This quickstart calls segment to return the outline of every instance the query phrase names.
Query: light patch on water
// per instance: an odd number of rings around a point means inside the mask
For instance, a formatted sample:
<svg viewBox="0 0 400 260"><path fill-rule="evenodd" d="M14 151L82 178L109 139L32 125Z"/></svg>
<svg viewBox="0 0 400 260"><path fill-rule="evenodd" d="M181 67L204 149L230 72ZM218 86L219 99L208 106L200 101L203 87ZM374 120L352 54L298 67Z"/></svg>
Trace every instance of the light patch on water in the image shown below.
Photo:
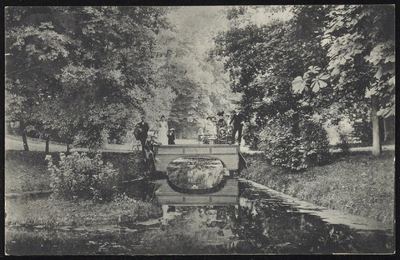
<svg viewBox="0 0 400 260"><path fill-rule="evenodd" d="M147 226L154 225L159 223L159 220L157 219L150 219L150 220L134 223L137 225L142 225Z"/></svg>

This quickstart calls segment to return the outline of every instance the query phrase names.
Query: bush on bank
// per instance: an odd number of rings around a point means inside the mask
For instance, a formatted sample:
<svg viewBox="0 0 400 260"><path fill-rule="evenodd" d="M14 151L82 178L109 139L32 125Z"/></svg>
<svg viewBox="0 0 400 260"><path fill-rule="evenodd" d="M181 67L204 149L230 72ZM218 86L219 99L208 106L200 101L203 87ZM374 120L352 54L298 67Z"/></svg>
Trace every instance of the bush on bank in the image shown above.
<svg viewBox="0 0 400 260"><path fill-rule="evenodd" d="M311 119L305 118L301 119L298 125L298 129L293 123L292 115L288 115L274 120L264 126L258 135L259 144L258 145L272 165L276 166L280 166L291 170L298 171L304 170L311 166L325 164L329 156L329 147L328 134L321 124L315 122Z"/></svg>
<svg viewBox="0 0 400 260"><path fill-rule="evenodd" d="M45 159L46 155L45 152L39 151L29 151L7 150L5 153L5 193L19 193L35 191L47 190L51 189L50 184L51 173L47 169L48 163ZM107 152L102 152L102 159L105 164L109 162L113 165L113 168L119 172L121 181L126 181L140 178L145 176L144 165L141 159L142 158L141 151L129 153ZM51 152L52 163L58 165L60 158L60 152ZM87 153L88 157L92 158L94 154Z"/></svg>
<svg viewBox="0 0 400 260"><path fill-rule="evenodd" d="M51 181L50 185L53 190L53 195L66 200L79 199L92 199L95 201L111 201L118 192L118 187L121 183L121 179L117 170L113 168L112 164L103 162L101 153L97 153L93 158L88 157L86 153L81 153L75 152L67 156L63 153L60 153L60 160L58 164L53 164L51 155L46 156L46 160L48 161L48 169L51 173Z"/></svg>

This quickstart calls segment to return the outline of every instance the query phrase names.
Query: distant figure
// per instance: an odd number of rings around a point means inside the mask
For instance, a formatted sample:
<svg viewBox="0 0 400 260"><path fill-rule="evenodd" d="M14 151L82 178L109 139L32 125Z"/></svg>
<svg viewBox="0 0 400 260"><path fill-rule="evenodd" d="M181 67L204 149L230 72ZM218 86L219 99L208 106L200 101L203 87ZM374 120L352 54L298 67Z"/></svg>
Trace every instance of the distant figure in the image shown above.
<svg viewBox="0 0 400 260"><path fill-rule="evenodd" d="M174 130L176 129L172 128L171 128L167 136L168 138L168 144L171 145L175 144L175 137Z"/></svg>
<svg viewBox="0 0 400 260"><path fill-rule="evenodd" d="M217 143L222 144L228 143L227 142L227 136L226 134L228 129L227 128L227 123L224 118L224 111L222 111L217 114L219 117L219 119L217 123L217 130L218 134Z"/></svg>
<svg viewBox="0 0 400 260"><path fill-rule="evenodd" d="M224 128L228 125L227 124L224 118L224 111L222 111L217 114L219 117L219 121L218 119L217 126L220 128Z"/></svg>
<svg viewBox="0 0 400 260"><path fill-rule="evenodd" d="M232 111L232 117L230 123L231 125L233 122L233 131L232 135L233 141L234 143L235 141L236 132L238 132L238 141L239 145L241 144L242 132L242 130L244 122L244 116L240 113L235 112L237 111Z"/></svg>
<svg viewBox="0 0 400 260"><path fill-rule="evenodd" d="M197 133L198 137L197 135L198 138L197 139L199 143L200 144L203 140L205 131L204 133L204 127L200 127Z"/></svg>
<svg viewBox="0 0 400 260"><path fill-rule="evenodd" d="M148 134L149 126L145 121L146 117L143 115L141 118L141 122L138 123L135 127L134 133L137 140L140 140L142 148L142 150L143 158L146 159L146 155L145 148L146 141Z"/></svg>
<svg viewBox="0 0 400 260"><path fill-rule="evenodd" d="M208 136L215 137L217 133L216 128L216 126L214 122L213 121L213 117L209 116L207 119L204 129L204 134Z"/></svg>
<svg viewBox="0 0 400 260"><path fill-rule="evenodd" d="M216 117L213 116L211 120L213 125L213 135L216 136L217 136L218 131L217 126L217 122Z"/></svg>
<svg viewBox="0 0 400 260"><path fill-rule="evenodd" d="M160 120L161 120L158 125L158 142L162 144L163 145L167 145L168 143L168 135L167 137L168 131L168 124L166 120L164 115L162 115Z"/></svg>

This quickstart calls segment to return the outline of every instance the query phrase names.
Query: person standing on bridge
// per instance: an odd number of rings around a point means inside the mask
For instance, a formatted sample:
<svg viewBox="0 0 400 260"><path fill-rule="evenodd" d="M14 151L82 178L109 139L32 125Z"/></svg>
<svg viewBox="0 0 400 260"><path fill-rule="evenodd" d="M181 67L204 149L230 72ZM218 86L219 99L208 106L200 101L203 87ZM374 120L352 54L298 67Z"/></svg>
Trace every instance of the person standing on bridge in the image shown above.
<svg viewBox="0 0 400 260"><path fill-rule="evenodd" d="M218 128L226 128L227 126L227 124L224 118L224 111L222 111L218 113L217 114L219 118L219 119L217 123Z"/></svg>
<svg viewBox="0 0 400 260"><path fill-rule="evenodd" d="M175 144L175 137L174 130L176 129L172 128L171 128L167 136L168 136L168 144L170 145Z"/></svg>
<svg viewBox="0 0 400 260"><path fill-rule="evenodd" d="M236 111L232 111L232 117L230 123L231 125L233 122L233 134L232 132L233 143L235 140L236 132L238 132L238 143L240 146L241 142L242 134L242 130L244 122L244 116Z"/></svg>
<svg viewBox="0 0 400 260"><path fill-rule="evenodd" d="M167 137L168 131L168 124L166 120L164 115L162 115L160 121L158 125L158 142L162 144L163 145L167 145L168 143L168 135Z"/></svg>
<svg viewBox="0 0 400 260"><path fill-rule="evenodd" d="M145 147L146 141L148 134L149 126L145 121L146 118L143 114L141 117L141 122L138 123L135 128L135 136L137 140L140 140L142 148L142 152L144 160L146 160L146 154Z"/></svg>

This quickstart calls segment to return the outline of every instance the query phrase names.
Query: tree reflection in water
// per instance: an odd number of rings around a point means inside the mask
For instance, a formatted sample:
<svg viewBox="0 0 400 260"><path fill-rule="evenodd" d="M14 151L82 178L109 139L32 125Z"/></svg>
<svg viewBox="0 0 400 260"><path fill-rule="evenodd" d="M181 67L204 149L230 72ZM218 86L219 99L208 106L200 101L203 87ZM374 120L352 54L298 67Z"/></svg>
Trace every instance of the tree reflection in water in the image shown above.
<svg viewBox="0 0 400 260"><path fill-rule="evenodd" d="M32 255L41 254L49 255L54 254L134 254L318 254L347 253L392 253L394 249L394 243L393 234L387 234L383 231L357 231L344 225L335 225L327 223L317 216L300 212L292 206L269 195L267 191L261 190L246 182L239 182L239 191L241 195L240 206L240 212L236 216L234 206L204 207L176 207L176 211L166 225L156 221L151 225L142 225L138 223L124 223L124 227L101 228L83 231L43 230L32 230L12 228L6 228L6 252L13 255L24 254Z"/></svg>

